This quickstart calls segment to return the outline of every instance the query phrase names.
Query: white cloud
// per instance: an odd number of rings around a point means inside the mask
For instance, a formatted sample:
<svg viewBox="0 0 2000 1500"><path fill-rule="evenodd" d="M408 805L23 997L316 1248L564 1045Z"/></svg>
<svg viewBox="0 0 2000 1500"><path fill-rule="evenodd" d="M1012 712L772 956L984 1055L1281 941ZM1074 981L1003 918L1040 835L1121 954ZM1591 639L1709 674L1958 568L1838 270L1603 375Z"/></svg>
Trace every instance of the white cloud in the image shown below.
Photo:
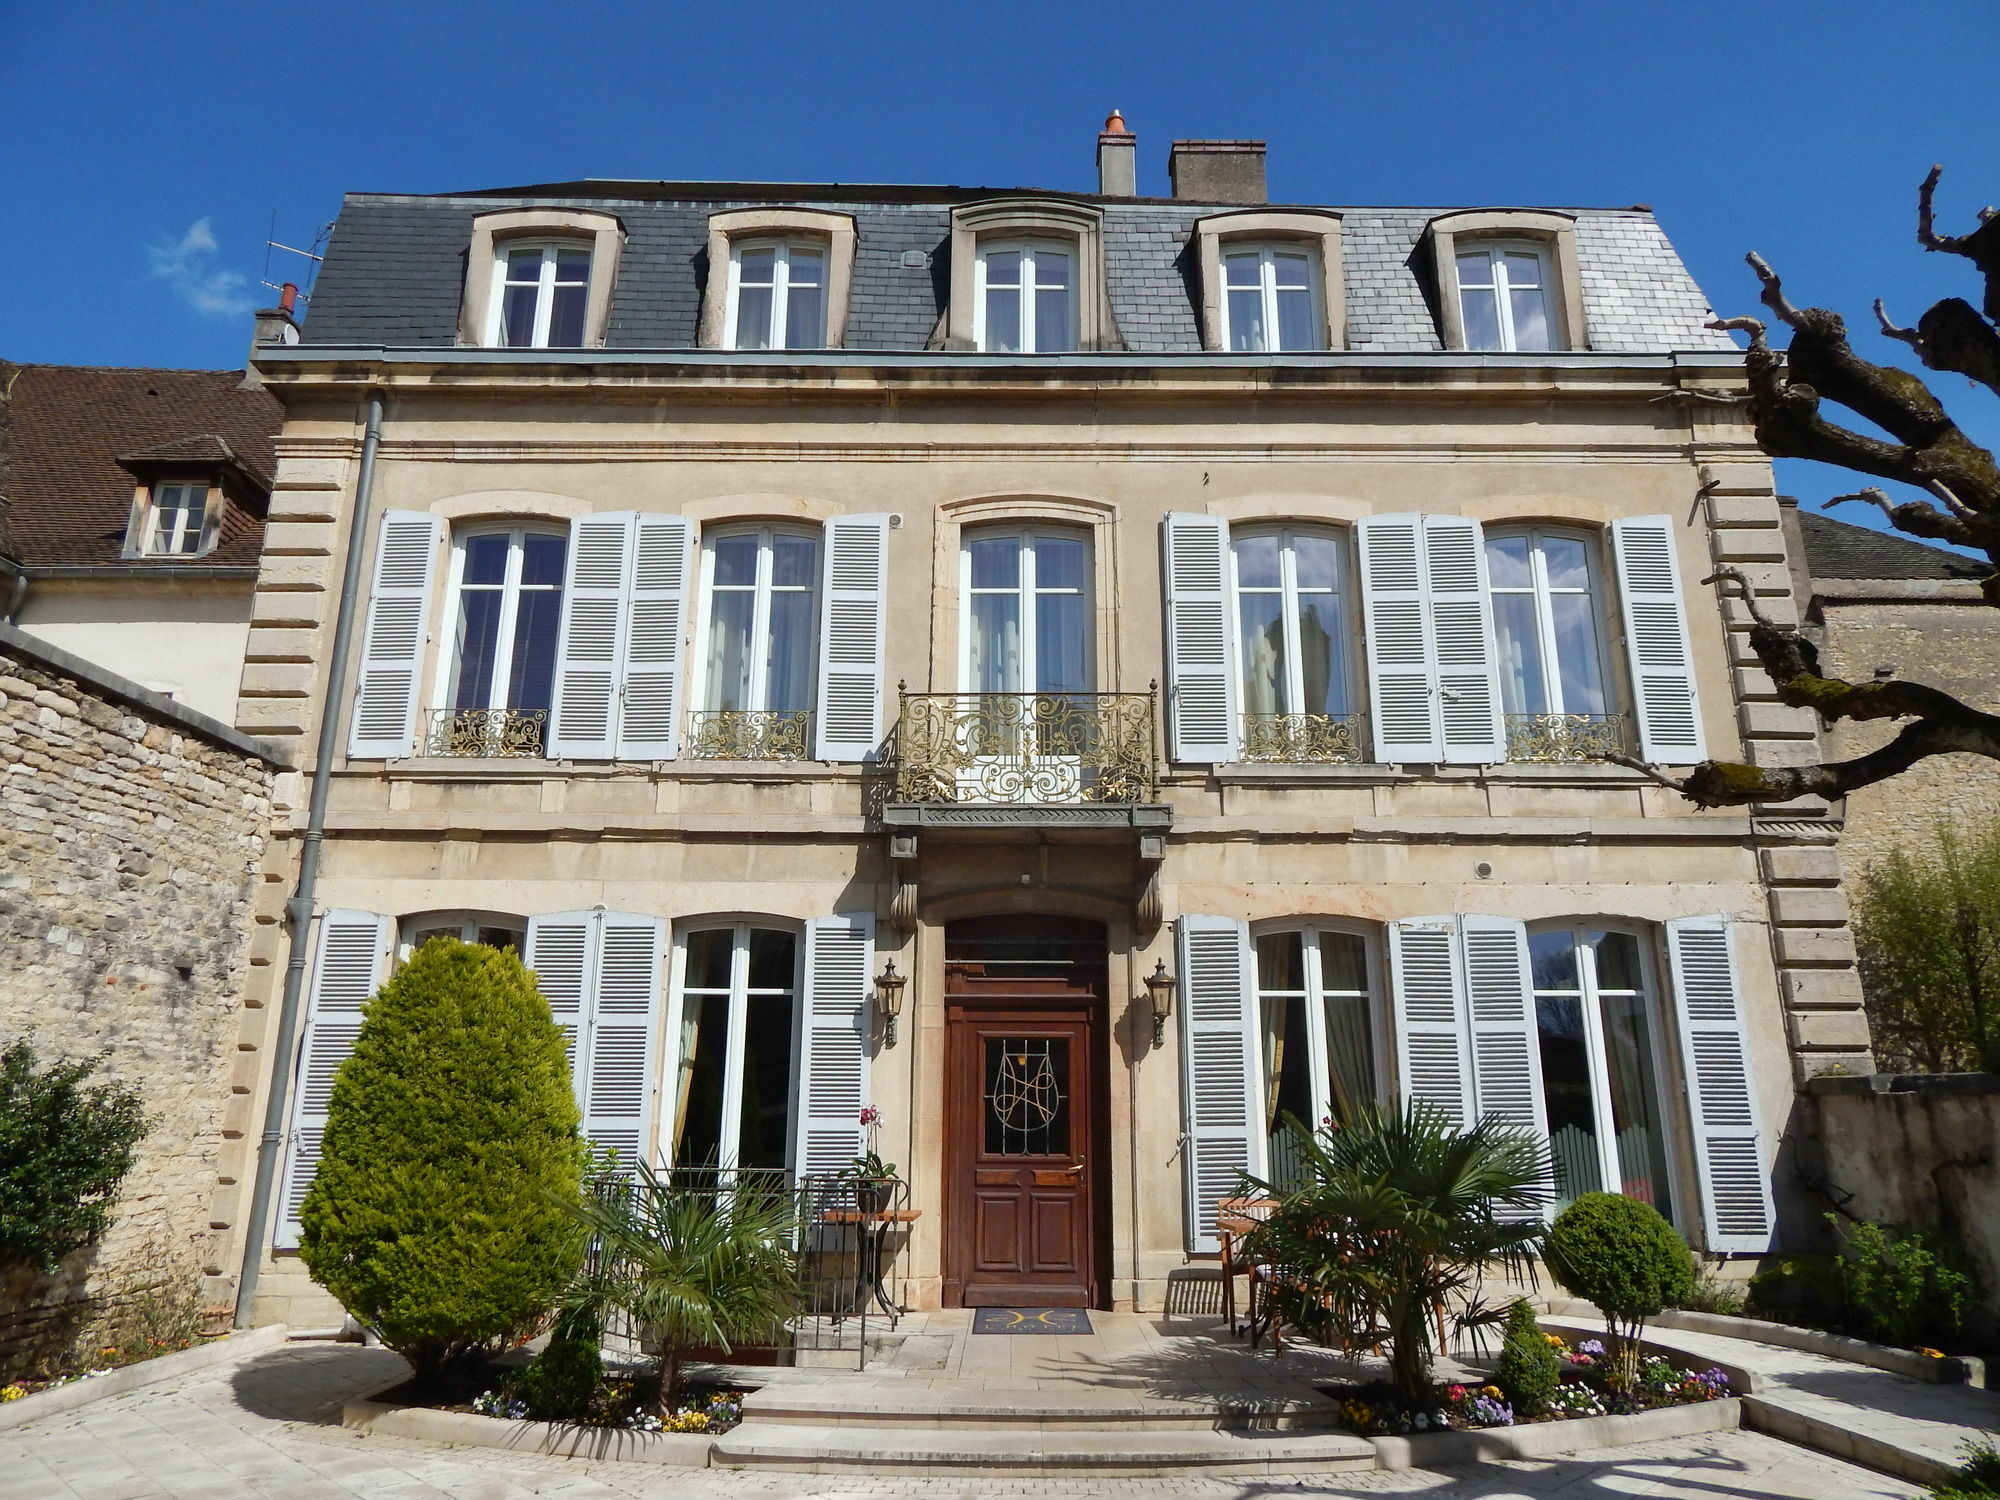
<svg viewBox="0 0 2000 1500"><path fill-rule="evenodd" d="M248 278L236 271L217 268L212 261L219 249L209 217L195 221L177 241L156 241L147 251L152 275L167 282L193 309L204 314L233 317L245 316L257 306Z"/></svg>

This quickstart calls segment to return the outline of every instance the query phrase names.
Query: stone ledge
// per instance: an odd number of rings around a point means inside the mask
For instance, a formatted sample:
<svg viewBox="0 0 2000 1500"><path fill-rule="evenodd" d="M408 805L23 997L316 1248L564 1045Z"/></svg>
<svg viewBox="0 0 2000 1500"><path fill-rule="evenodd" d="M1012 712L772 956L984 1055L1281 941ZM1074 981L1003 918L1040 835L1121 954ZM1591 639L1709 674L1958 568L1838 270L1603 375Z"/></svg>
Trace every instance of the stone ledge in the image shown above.
<svg viewBox="0 0 2000 1500"><path fill-rule="evenodd" d="M1940 1359L1830 1333L1742 1317L1673 1310L1650 1319L1648 1326L1736 1338L1804 1351L1888 1371L1914 1379L1941 1384L1984 1384L1984 1361L1952 1357ZM1825 1082L1865 1082L1865 1079L1829 1079Z"/></svg>
<svg viewBox="0 0 2000 1500"><path fill-rule="evenodd" d="M283 1342L289 1330L281 1323L230 1334L200 1346L120 1368L101 1375L33 1394L0 1406L0 1432L169 1379L189 1375L253 1355Z"/></svg>
<svg viewBox="0 0 2000 1500"><path fill-rule="evenodd" d="M1378 1468L1386 1470L1431 1469L1441 1466L1535 1458L1587 1449L1608 1448L1737 1429L1743 1423L1741 1398L1732 1397L1623 1415L1575 1418L1503 1428L1491 1428L1369 1439L1376 1449Z"/></svg>
<svg viewBox="0 0 2000 1500"><path fill-rule="evenodd" d="M1823 1077L1812 1080L1807 1092L1814 1095L1911 1094L1933 1096L1980 1096L2000 1094L2000 1073L1900 1074L1874 1073L1861 1075Z"/></svg>
<svg viewBox="0 0 2000 1500"><path fill-rule="evenodd" d="M1956 1466L1762 1397L1745 1397L1742 1401L1744 1426L1832 1456L1926 1485L1947 1483L1956 1475Z"/></svg>

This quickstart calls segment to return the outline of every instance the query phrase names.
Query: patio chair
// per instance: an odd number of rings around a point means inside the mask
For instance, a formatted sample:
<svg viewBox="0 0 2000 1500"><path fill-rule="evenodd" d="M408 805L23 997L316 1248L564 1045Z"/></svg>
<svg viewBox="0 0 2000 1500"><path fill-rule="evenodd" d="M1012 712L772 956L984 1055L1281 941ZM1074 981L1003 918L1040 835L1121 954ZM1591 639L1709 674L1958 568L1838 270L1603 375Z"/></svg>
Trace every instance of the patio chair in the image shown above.
<svg viewBox="0 0 2000 1500"><path fill-rule="evenodd" d="M1223 1312L1232 1336L1239 1334L1234 1287L1235 1277L1246 1277L1246 1305L1254 1321L1254 1265L1243 1255L1243 1241L1279 1207L1278 1199L1266 1197L1229 1197L1217 1202L1217 1228L1222 1286Z"/></svg>

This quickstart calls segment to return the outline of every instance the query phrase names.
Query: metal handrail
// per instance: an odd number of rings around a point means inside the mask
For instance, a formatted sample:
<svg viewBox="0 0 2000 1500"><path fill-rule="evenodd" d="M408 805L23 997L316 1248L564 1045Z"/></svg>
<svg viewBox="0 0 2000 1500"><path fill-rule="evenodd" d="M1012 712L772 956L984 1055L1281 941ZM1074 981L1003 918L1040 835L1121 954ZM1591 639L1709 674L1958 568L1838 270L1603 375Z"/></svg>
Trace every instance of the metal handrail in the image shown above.
<svg viewBox="0 0 2000 1500"><path fill-rule="evenodd" d="M1005 804L1140 803L1156 797L1159 774L1156 684L1145 692L914 693L900 689L900 716L889 746L894 798L904 802Z"/></svg>

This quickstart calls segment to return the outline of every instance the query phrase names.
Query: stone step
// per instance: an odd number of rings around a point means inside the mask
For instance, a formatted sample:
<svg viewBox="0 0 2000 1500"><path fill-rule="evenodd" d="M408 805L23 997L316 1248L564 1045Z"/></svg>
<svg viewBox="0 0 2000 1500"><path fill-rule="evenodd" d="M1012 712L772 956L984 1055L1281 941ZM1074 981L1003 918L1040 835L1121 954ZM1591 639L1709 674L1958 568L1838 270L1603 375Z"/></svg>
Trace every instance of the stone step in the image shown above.
<svg viewBox="0 0 2000 1500"><path fill-rule="evenodd" d="M712 1467L781 1468L817 1474L858 1470L907 1473L1082 1475L1154 1475L1199 1470L1249 1474L1289 1474L1374 1469L1377 1455L1371 1442L1347 1434L1311 1433L1290 1436L1217 1432L1135 1432L1047 1430L1000 1431L979 1427L914 1428L853 1426L816 1427L749 1421L715 1440L710 1459Z"/></svg>
<svg viewBox="0 0 2000 1500"><path fill-rule="evenodd" d="M745 1419L774 1426L918 1430L953 1429L1099 1431L1273 1432L1327 1428L1337 1423L1337 1409L1329 1397L1256 1389L1170 1393L1095 1388L911 1386L900 1380L877 1383L846 1382L815 1386L770 1384L750 1394L745 1401Z"/></svg>

